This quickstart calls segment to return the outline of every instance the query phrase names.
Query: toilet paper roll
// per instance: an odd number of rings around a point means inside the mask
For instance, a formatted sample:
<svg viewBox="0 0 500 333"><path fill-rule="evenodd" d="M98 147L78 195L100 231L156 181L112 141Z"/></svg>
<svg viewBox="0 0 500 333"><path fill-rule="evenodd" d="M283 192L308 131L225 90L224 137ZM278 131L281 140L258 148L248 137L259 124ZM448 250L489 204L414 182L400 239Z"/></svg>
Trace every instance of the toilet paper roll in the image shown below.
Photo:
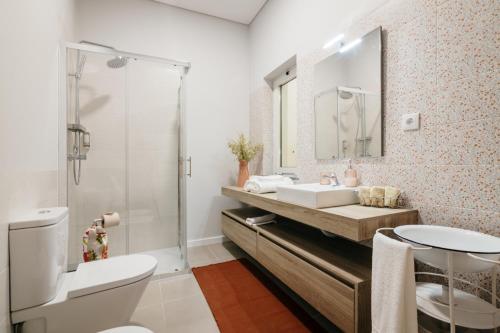
<svg viewBox="0 0 500 333"><path fill-rule="evenodd" d="M102 227L107 228L119 225L120 223L120 217L118 213L116 212L108 212L110 213L105 213L102 217Z"/></svg>

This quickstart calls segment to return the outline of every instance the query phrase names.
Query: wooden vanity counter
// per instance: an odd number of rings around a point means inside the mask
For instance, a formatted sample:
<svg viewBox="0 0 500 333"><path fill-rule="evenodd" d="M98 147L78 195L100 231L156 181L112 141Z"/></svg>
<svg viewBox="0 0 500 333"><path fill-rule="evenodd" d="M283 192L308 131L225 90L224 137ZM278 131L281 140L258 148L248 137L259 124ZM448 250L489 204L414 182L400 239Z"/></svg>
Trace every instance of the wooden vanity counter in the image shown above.
<svg viewBox="0 0 500 333"><path fill-rule="evenodd" d="M395 227L400 225L413 224L418 224L418 211L413 209L397 209L369 207L358 205L352 205L318 209L310 208L278 200L275 193L257 194L246 192L242 188L233 186L223 187L221 191L223 195L233 198L247 204L276 214L319 229L327 231L351 240L357 242L367 241L372 239L377 229L383 227Z"/></svg>
<svg viewBox="0 0 500 333"><path fill-rule="evenodd" d="M417 210L378 208L353 205L319 209L314 209L278 200L275 193L257 194L246 192L241 188L229 186L222 188L222 194L240 201L251 206L221 211L221 225L223 233L266 269L341 330L354 333L371 332L371 299L371 265L372 249L366 245L373 237L378 228L417 223ZM246 217L259 216L265 211L277 214L276 223L257 226L250 226L245 223ZM341 236L333 238L326 237L319 229Z"/></svg>

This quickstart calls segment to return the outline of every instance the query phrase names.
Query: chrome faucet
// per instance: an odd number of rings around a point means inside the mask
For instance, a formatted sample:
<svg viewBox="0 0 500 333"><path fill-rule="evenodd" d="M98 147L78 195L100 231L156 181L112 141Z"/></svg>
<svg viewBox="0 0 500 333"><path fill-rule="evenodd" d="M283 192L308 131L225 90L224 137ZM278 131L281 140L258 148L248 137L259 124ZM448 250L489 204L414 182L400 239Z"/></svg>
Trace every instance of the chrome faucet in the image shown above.
<svg viewBox="0 0 500 333"><path fill-rule="evenodd" d="M336 186L340 185L340 184L337 177L335 172L332 172L330 175L330 179L331 185Z"/></svg>
<svg viewBox="0 0 500 333"><path fill-rule="evenodd" d="M301 179L295 173L291 172L285 172L279 171L275 174L283 176L288 177L295 183L296 183Z"/></svg>

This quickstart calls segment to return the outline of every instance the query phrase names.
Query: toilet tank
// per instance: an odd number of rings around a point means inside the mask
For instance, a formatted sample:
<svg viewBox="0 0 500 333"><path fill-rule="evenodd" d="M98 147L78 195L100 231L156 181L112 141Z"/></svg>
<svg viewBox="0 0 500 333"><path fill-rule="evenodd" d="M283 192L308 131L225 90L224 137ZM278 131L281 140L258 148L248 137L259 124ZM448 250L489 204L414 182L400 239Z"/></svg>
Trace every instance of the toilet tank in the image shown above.
<svg viewBox="0 0 500 333"><path fill-rule="evenodd" d="M15 311L43 304L53 299L56 295L58 282L67 265L68 233L68 207L58 207L36 210L20 219L9 223L9 259L11 311Z"/></svg>

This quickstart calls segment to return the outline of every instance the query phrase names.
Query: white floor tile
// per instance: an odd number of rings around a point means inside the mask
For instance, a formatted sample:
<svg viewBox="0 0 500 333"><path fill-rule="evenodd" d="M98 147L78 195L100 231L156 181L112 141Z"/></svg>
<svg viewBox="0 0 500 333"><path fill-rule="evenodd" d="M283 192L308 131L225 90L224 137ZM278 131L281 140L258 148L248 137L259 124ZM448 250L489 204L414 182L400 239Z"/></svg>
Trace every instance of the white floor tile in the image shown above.
<svg viewBox="0 0 500 333"><path fill-rule="evenodd" d="M164 312L163 305L161 304L138 308L134 313L131 319L131 322L145 327L151 330L156 333L166 333L171 331L167 327Z"/></svg>
<svg viewBox="0 0 500 333"><path fill-rule="evenodd" d="M188 260L190 267L199 267L209 265L217 262L217 259L207 246L201 246L195 247L188 248Z"/></svg>
<svg viewBox="0 0 500 333"><path fill-rule="evenodd" d="M169 333L198 333L202 332L204 333L219 332L216 322L205 299L202 295L198 295L181 299L176 301L165 303L164 305L166 324Z"/></svg>
<svg viewBox="0 0 500 333"><path fill-rule="evenodd" d="M203 294L193 274L192 273L164 279L159 281L161 290L162 298L163 302L169 302L192 296L199 296Z"/></svg>
<svg viewBox="0 0 500 333"><path fill-rule="evenodd" d="M156 280L149 283L137 307L138 308L150 306L155 305L161 305L162 303L162 299L160 285L158 281L159 280Z"/></svg>

